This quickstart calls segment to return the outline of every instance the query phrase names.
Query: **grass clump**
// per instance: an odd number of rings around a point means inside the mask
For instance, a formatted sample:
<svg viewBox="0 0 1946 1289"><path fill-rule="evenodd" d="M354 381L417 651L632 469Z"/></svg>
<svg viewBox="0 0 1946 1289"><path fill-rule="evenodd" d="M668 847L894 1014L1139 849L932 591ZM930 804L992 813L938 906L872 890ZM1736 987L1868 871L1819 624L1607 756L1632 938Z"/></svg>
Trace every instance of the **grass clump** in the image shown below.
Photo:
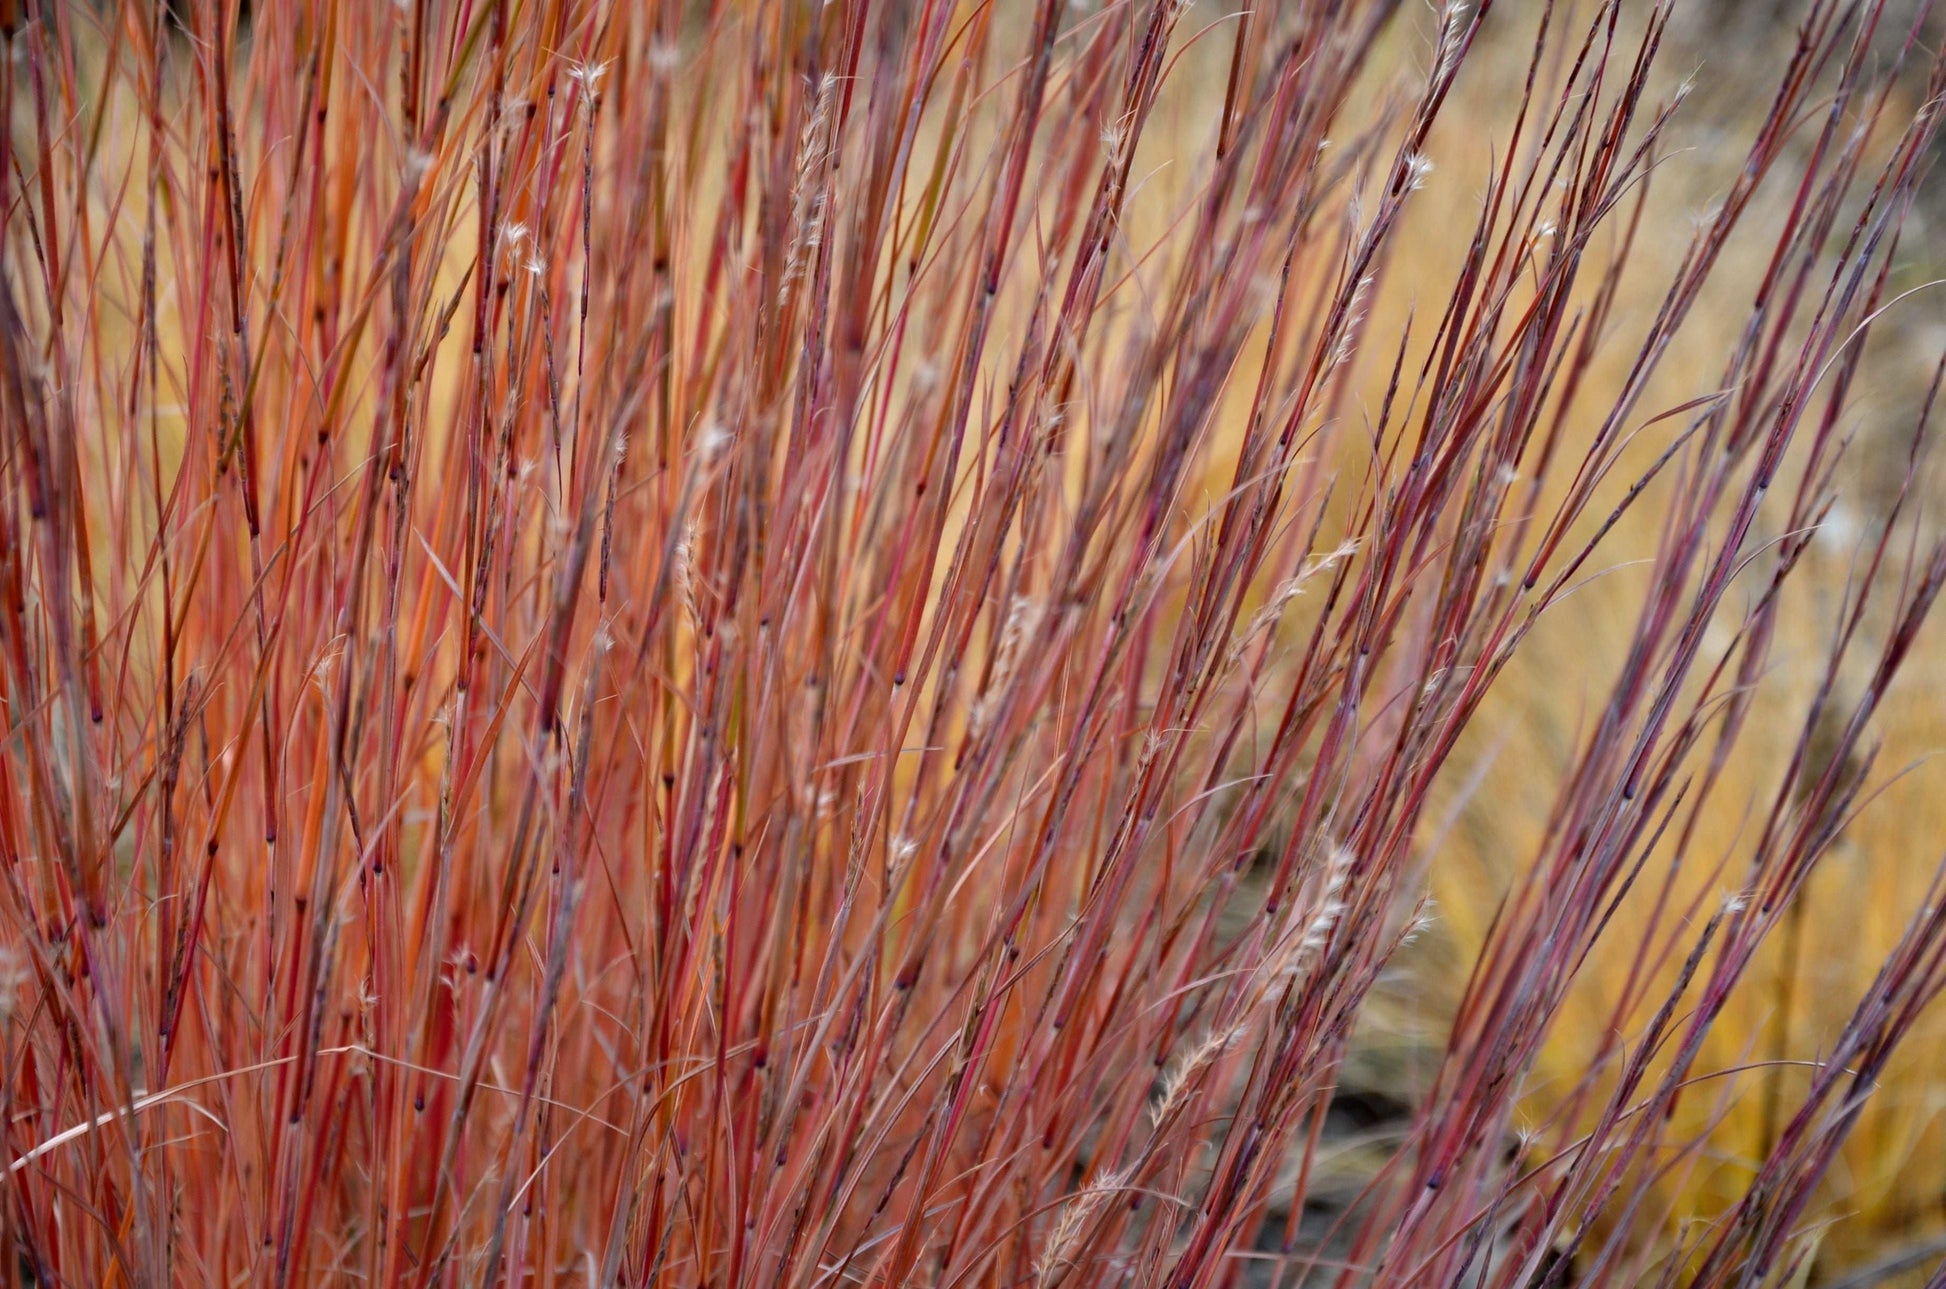
<svg viewBox="0 0 1946 1289"><path fill-rule="evenodd" d="M1704 164L1683 144L1685 86L1662 75L1682 5L1586 2L1499 12L1346 0L1218 12L1177 0L1130 2L412 0L396 5L98 2L8 8L0 192L0 1210L12 1283L868 1285L1743 1284L1849 1276L1898 1233L1924 1241L1939 1203L1872 1174L1890 1135L1930 1132L1926 1068L1946 954L1937 862L1875 800L1937 742L1926 623L1946 570L1925 468L1938 357L1901 324L1919 289L1900 232L1919 203L1945 75L1917 14L1853 0L1812 0L1738 72L1747 97ZM1392 1095L1401 1123L1346 1183L1350 1093ZM1845 974L1816 976L1847 932L1820 914L1874 872ZM1907 382L1862 435L1859 390Z"/></svg>

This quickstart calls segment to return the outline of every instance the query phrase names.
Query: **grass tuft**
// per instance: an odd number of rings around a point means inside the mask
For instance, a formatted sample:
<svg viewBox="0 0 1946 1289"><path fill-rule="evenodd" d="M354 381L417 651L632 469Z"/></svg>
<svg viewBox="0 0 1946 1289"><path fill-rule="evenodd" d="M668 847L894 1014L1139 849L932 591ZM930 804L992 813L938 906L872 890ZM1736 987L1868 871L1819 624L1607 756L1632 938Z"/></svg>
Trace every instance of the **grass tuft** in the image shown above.
<svg viewBox="0 0 1946 1289"><path fill-rule="evenodd" d="M0 0L0 1040L3 1284L1238 1286L1858 1285L1930 1269L1946 1219L1937 1109L1946 916L1928 759L1946 739L1932 611L1946 577L1929 452L1941 372L1922 238L1945 70L1923 12L1881 0L1812 0L1734 59L1701 2L1300 0L1229 10L1182 0L399 0Z"/></svg>

